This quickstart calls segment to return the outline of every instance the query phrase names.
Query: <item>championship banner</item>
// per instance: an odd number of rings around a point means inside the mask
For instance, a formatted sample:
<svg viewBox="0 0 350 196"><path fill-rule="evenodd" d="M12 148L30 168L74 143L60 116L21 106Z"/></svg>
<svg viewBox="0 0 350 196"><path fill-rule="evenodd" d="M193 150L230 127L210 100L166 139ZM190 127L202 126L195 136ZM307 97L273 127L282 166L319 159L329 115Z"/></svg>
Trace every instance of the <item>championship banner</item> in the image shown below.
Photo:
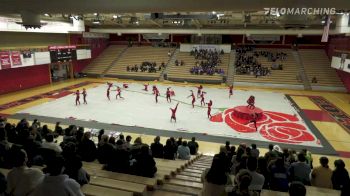
<svg viewBox="0 0 350 196"><path fill-rule="evenodd" d="M18 66L22 65L21 57L21 53L18 51L12 51L11 53L12 65L14 66Z"/></svg>
<svg viewBox="0 0 350 196"><path fill-rule="evenodd" d="M11 68L10 52L8 51L3 51L5 52L0 52L0 61L1 69L6 69Z"/></svg>

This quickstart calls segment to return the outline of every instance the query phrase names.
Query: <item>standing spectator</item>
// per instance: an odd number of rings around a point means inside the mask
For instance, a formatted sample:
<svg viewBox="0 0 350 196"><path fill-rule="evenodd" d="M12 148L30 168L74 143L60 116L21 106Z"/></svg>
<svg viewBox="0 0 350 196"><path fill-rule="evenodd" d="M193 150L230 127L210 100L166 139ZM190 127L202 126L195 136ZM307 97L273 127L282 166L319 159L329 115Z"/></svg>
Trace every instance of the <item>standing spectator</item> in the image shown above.
<svg viewBox="0 0 350 196"><path fill-rule="evenodd" d="M52 160L47 163L47 172L48 172L41 183L37 187L31 195L32 196L47 196L48 194L51 196L84 196L80 189L80 185L74 180L68 177L68 175L62 174L62 173L64 166L64 160L61 156L57 156L56 158Z"/></svg>
<svg viewBox="0 0 350 196"><path fill-rule="evenodd" d="M265 178L264 184L263 188L266 189L270 188L269 187L270 174L268 170L268 166L267 162L265 158L261 156L261 157L258 158L258 166L256 171L260 174L264 176Z"/></svg>
<svg viewBox="0 0 350 196"><path fill-rule="evenodd" d="M288 182L289 184L288 177L288 171L286 167L282 158L278 157L276 161L272 165L270 169L271 177L270 182L270 186L271 190L279 191L283 192L287 192L289 188Z"/></svg>
<svg viewBox="0 0 350 196"><path fill-rule="evenodd" d="M42 143L42 147L45 148L53 150L58 153L61 153L62 151L61 147L56 143L54 142L54 138L53 134L47 134L45 137L45 142Z"/></svg>
<svg viewBox="0 0 350 196"><path fill-rule="evenodd" d="M312 173L311 174L311 185L314 186L324 188L332 189L332 179L331 181L332 174L332 170L329 168L328 163L329 162L327 157L321 157L320 159L320 163L321 165L313 169Z"/></svg>
<svg viewBox="0 0 350 196"><path fill-rule="evenodd" d="M251 155L252 156L256 158L258 158L260 153L258 149L257 148L256 144L252 144L251 146L252 148L250 153Z"/></svg>
<svg viewBox="0 0 350 196"><path fill-rule="evenodd" d="M192 137L192 139L189 143L188 141L188 146L190 149L190 151L191 155L196 155L198 151L199 146L197 142L195 140L197 139L194 137Z"/></svg>
<svg viewBox="0 0 350 196"><path fill-rule="evenodd" d="M227 152L230 152L231 148L230 145L230 141L226 141L225 146Z"/></svg>
<svg viewBox="0 0 350 196"><path fill-rule="evenodd" d="M156 138L155 136L154 143L151 144L151 149L153 157L158 158L163 158L164 151L163 150L164 146L163 148L163 144L160 143L160 138L158 135Z"/></svg>
<svg viewBox="0 0 350 196"><path fill-rule="evenodd" d="M274 145L273 147L273 144L269 144L268 148L269 150L269 151L265 153L265 159L266 159L268 163L272 160L275 160L273 159L277 158L277 154L273 149Z"/></svg>
<svg viewBox="0 0 350 196"><path fill-rule="evenodd" d="M244 169L240 171L237 175L238 177L242 171L243 172L248 171L252 178L252 180L249 186L249 190L254 191L261 191L263 187L265 179L264 176L256 172L257 166L257 159L254 157L248 157L247 162L247 170Z"/></svg>
<svg viewBox="0 0 350 196"><path fill-rule="evenodd" d="M339 159L334 162L335 170L334 170L331 178L333 186L333 189L340 190L341 190L341 196L346 196L350 195L350 181L348 172L345 168L345 164L343 160Z"/></svg>
<svg viewBox="0 0 350 196"><path fill-rule="evenodd" d="M23 150L17 148L12 150L11 149L11 154L14 168L8 173L7 178L7 188L6 193L10 195L16 196L20 196L27 195L33 191L36 187L36 186L42 182L44 176L42 172L38 169L34 168L28 168L27 165L27 160L28 160L26 152Z"/></svg>
<svg viewBox="0 0 350 196"><path fill-rule="evenodd" d="M190 155L190 150L188 146L187 145L187 141L183 141L182 144L183 145L178 146L177 152L178 156L179 159L186 160L190 160L191 156Z"/></svg>
<svg viewBox="0 0 350 196"><path fill-rule="evenodd" d="M174 160L175 156L174 157L175 153L174 148L172 143L170 139L167 139L166 144L163 149L164 149L164 159Z"/></svg>
<svg viewBox="0 0 350 196"><path fill-rule="evenodd" d="M311 172L311 170L310 166L306 163L306 159L304 153L299 153L298 156L298 162L292 163L289 169L289 172L291 181L299 181L306 185L311 185L309 176Z"/></svg>
<svg viewBox="0 0 350 196"><path fill-rule="evenodd" d="M63 130L61 126L60 127L60 122L56 122L55 128L54 131L57 136L62 135L63 135Z"/></svg>
<svg viewBox="0 0 350 196"><path fill-rule="evenodd" d="M91 133L89 132L85 132L81 141L78 146L78 153L82 158L83 161L91 162L95 160L96 156L96 147L94 142L90 139L91 137Z"/></svg>
<svg viewBox="0 0 350 196"><path fill-rule="evenodd" d="M153 157L149 154L149 148L147 145L143 145L140 150L140 155L139 153L136 157L135 170L136 175L152 178L157 171L156 162L155 162Z"/></svg>
<svg viewBox="0 0 350 196"><path fill-rule="evenodd" d="M237 152L237 153L235 156L234 154L231 160L231 174L235 174L237 173L236 171L236 167L240 164L242 157L244 153L244 151L242 147L238 147Z"/></svg>
<svg viewBox="0 0 350 196"><path fill-rule="evenodd" d="M214 156L210 169L208 169L204 170L201 177L201 181L203 182L202 196L224 195L225 191L225 186L231 184L232 184L231 180L225 169L225 160L224 160L217 156Z"/></svg>

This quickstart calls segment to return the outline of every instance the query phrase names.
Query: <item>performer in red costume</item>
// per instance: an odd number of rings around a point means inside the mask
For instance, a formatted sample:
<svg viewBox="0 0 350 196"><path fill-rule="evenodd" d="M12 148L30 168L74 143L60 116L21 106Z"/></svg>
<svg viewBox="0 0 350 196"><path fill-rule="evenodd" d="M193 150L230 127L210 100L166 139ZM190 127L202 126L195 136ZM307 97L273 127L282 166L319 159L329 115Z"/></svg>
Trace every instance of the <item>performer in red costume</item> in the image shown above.
<svg viewBox="0 0 350 196"><path fill-rule="evenodd" d="M191 91L191 95L190 95L186 98L192 97L192 106L194 109L195 97L192 89Z"/></svg>
<svg viewBox="0 0 350 196"><path fill-rule="evenodd" d="M229 87L229 99L233 94L233 85L232 85L230 86Z"/></svg>
<svg viewBox="0 0 350 196"><path fill-rule="evenodd" d="M113 83L109 83L107 82L108 87L107 92L107 97L109 101L110 99L110 90L113 85Z"/></svg>
<svg viewBox="0 0 350 196"><path fill-rule="evenodd" d="M247 105L248 103L247 107L250 109L254 109L255 107L255 97L254 96L250 96L248 100L247 101Z"/></svg>
<svg viewBox="0 0 350 196"><path fill-rule="evenodd" d="M87 104L86 97L87 97L87 93L85 88L83 88L83 92L82 92L84 103L85 104Z"/></svg>
<svg viewBox="0 0 350 196"><path fill-rule="evenodd" d="M147 91L148 91L149 82L148 84L144 84L144 89L142 90Z"/></svg>
<svg viewBox="0 0 350 196"><path fill-rule="evenodd" d="M211 112L211 108L213 103L211 99L208 104L207 102L208 107L207 114L208 118L210 119L211 116L212 118Z"/></svg>
<svg viewBox="0 0 350 196"><path fill-rule="evenodd" d="M176 106L174 109L170 108L170 109L172 113L170 121L171 123L173 119L174 120L176 124L176 114L177 108L179 104L178 102Z"/></svg>
<svg viewBox="0 0 350 196"><path fill-rule="evenodd" d="M160 94L158 89L156 88L154 91L156 103L158 103L158 97Z"/></svg>
<svg viewBox="0 0 350 196"><path fill-rule="evenodd" d="M197 86L198 91L197 89L197 97L198 99L201 95L201 92L203 88L203 87L201 84L198 88Z"/></svg>
<svg viewBox="0 0 350 196"><path fill-rule="evenodd" d="M118 98L118 96L123 99L124 99L121 95L121 89L118 85L116 91L117 91L116 98L117 100Z"/></svg>
<svg viewBox="0 0 350 196"><path fill-rule="evenodd" d="M74 93L76 97L76 98L75 102L77 107L78 103L80 106L80 93L78 89L76 92L77 93Z"/></svg>
<svg viewBox="0 0 350 196"><path fill-rule="evenodd" d="M204 105L205 107L205 99L204 94L206 94L206 92L202 91L201 96L200 94L201 102L201 106L203 106Z"/></svg>
<svg viewBox="0 0 350 196"><path fill-rule="evenodd" d="M254 126L256 130L256 132L258 132L257 128L257 124L256 124L258 116L256 113L252 113L254 114L251 114L252 118L251 120L246 123L246 124L253 123L254 123Z"/></svg>
<svg viewBox="0 0 350 196"><path fill-rule="evenodd" d="M123 83L123 88L128 88L128 84L127 83Z"/></svg>
<svg viewBox="0 0 350 196"><path fill-rule="evenodd" d="M156 92L156 90L158 90L156 86L157 85L153 85L152 90L154 95Z"/></svg>
<svg viewBox="0 0 350 196"><path fill-rule="evenodd" d="M171 103L171 93L170 88L172 87L168 87L166 92L166 96L167 102Z"/></svg>

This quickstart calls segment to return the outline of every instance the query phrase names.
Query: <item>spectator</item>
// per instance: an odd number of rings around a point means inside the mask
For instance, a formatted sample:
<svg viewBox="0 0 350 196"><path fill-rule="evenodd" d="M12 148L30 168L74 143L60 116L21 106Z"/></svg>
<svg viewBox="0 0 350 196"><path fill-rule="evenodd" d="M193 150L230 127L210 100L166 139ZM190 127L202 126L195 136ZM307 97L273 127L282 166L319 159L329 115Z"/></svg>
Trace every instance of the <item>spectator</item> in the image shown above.
<svg viewBox="0 0 350 196"><path fill-rule="evenodd" d="M129 151L125 148L125 145L121 142L123 141L118 140L116 145L116 149L112 152L110 159L108 159L104 169L111 171L123 173L129 173L130 171L130 163L129 163L131 155Z"/></svg>
<svg viewBox="0 0 350 196"><path fill-rule="evenodd" d="M178 156L179 159L186 160L190 160L191 156L190 155L190 150L188 146L187 145L187 141L183 141L182 144L183 145L178 146L177 152Z"/></svg>
<svg viewBox="0 0 350 196"><path fill-rule="evenodd" d="M64 160L61 156L57 156L53 161L48 162L47 167L48 174L46 174L41 184L39 184L31 195L32 196L47 196L49 192L49 196L83 196L84 194L80 191L80 186L75 180L71 179L66 175L62 173L64 166Z"/></svg>
<svg viewBox="0 0 350 196"><path fill-rule="evenodd" d="M109 139L107 135L102 135L100 143L98 144L97 153L97 158L99 162L99 163L103 164L107 163L109 158L110 158L113 151L114 150L113 145L108 142Z"/></svg>
<svg viewBox="0 0 350 196"><path fill-rule="evenodd" d="M332 189L332 179L331 181L332 174L332 170L329 168L328 163L329 162L327 157L321 157L320 159L320 163L321 165L313 169L312 173L311 174L311 185L314 186L324 188Z"/></svg>
<svg viewBox="0 0 350 196"><path fill-rule="evenodd" d="M225 186L231 184L232 184L231 180L225 169L225 160L217 156L214 156L210 169L208 169L204 170L201 177L201 181L203 182L202 196L204 196L223 195L225 192Z"/></svg>
<svg viewBox="0 0 350 196"><path fill-rule="evenodd" d="M133 157L135 157L138 153L139 155L142 146L144 146L144 143L143 145L141 137L137 137L134 141L134 143L131 148L131 152Z"/></svg>
<svg viewBox="0 0 350 196"><path fill-rule="evenodd" d="M311 83L317 83L318 82L316 77L314 76L312 79Z"/></svg>
<svg viewBox="0 0 350 196"><path fill-rule="evenodd" d="M289 169L289 172L291 181L299 181L306 185L311 185L309 176L311 172L311 170L310 166L306 163L306 159L304 153L299 153L298 156L298 162L292 163Z"/></svg>
<svg viewBox="0 0 350 196"><path fill-rule="evenodd" d="M114 136L110 136L112 137L109 137L108 142L110 144L113 146L117 145L116 144L116 138ZM120 140L121 142L123 141L121 140ZM123 144L124 144L124 143L123 142Z"/></svg>
<svg viewBox="0 0 350 196"><path fill-rule="evenodd" d="M170 139L167 139L166 144L164 147L164 159L174 160L175 158L175 153L173 145Z"/></svg>
<svg viewBox="0 0 350 196"><path fill-rule="evenodd" d="M149 153L149 148L147 145L143 145L140 150L140 155L139 153L136 157L135 171L136 175L152 178L157 171L156 163L153 158Z"/></svg>
<svg viewBox="0 0 350 196"><path fill-rule="evenodd" d="M257 166L257 159L254 157L249 157L247 160L247 170L242 170L236 175L239 176L240 176L240 173L243 172L248 171L252 178L252 180L249 186L249 190L254 191L261 191L263 187L265 179L264 176L256 172Z"/></svg>
<svg viewBox="0 0 350 196"><path fill-rule="evenodd" d="M78 153L82 158L83 161L91 162L95 160L96 156L96 147L94 142L90 139L91 137L91 133L89 132L85 132L83 135L83 137L79 145L78 146Z"/></svg>
<svg viewBox="0 0 350 196"><path fill-rule="evenodd" d="M163 150L164 146L163 148L163 144L160 143L160 138L158 135L156 138L155 136L154 143L151 144L151 149L153 157L158 158L163 158L164 151Z"/></svg>
<svg viewBox="0 0 350 196"><path fill-rule="evenodd" d="M306 160L307 164L309 164L310 168L313 169L313 160L311 152L306 149L303 149L302 152L304 153Z"/></svg>
<svg viewBox="0 0 350 196"><path fill-rule="evenodd" d="M6 139L6 133L5 128L0 128L0 167L5 167L5 168L9 167L9 154L10 146L9 142Z"/></svg>
<svg viewBox="0 0 350 196"><path fill-rule="evenodd" d="M251 146L252 148L250 153L251 155L252 156L256 158L258 158L260 153L258 149L257 148L256 144L252 144Z"/></svg>
<svg viewBox="0 0 350 196"><path fill-rule="evenodd" d="M82 168L82 164L81 157L79 157L76 153L76 144L72 142L68 142L63 148L62 156L64 157L64 171L63 173L67 175L71 178L75 180L81 185L83 185L89 183L90 179L90 175Z"/></svg>
<svg viewBox="0 0 350 196"><path fill-rule="evenodd" d="M103 134L104 136L104 129L101 129L98 134L98 143L100 143L102 136Z"/></svg>
<svg viewBox="0 0 350 196"><path fill-rule="evenodd" d="M223 160L223 162L225 163L224 167L225 165L225 171L229 173L230 171L231 161L229 160L225 146L220 146L220 150L219 154L215 154L214 157L218 157Z"/></svg>
<svg viewBox="0 0 350 196"><path fill-rule="evenodd" d="M61 126L60 127L60 122L56 122L55 129L54 128L54 133L58 135L59 137L59 135L63 135L63 130Z"/></svg>
<svg viewBox="0 0 350 196"><path fill-rule="evenodd" d="M10 195L16 196L20 196L27 195L33 191L36 187L36 186L42 182L44 176L42 172L38 169L34 168L28 168L27 165L27 160L28 160L26 152L23 150L17 148L12 150L11 149L11 154L14 168L8 173L7 178L7 188L6 193Z"/></svg>
<svg viewBox="0 0 350 196"><path fill-rule="evenodd" d="M238 147L237 152L237 154L232 156L231 163L232 163L231 166L232 164L231 169L231 174L235 174L237 173L236 170L237 166L240 164L242 157L244 153L244 151L242 147Z"/></svg>
<svg viewBox="0 0 350 196"><path fill-rule="evenodd" d="M197 139L194 137L192 137L192 139L189 143L188 141L188 146L190 149L190 151L191 155L196 155L198 151L199 146L197 142L195 140Z"/></svg>
<svg viewBox="0 0 350 196"><path fill-rule="evenodd" d="M243 172L238 175L240 176L237 176L236 181L237 186L236 186L232 192L227 195L231 196L250 196L257 195L253 192L249 190L250 183L251 185L252 178L250 174L246 171Z"/></svg>
<svg viewBox="0 0 350 196"><path fill-rule="evenodd" d="M6 177L0 172L0 196L4 196L5 194L6 189L7 185Z"/></svg>
<svg viewBox="0 0 350 196"><path fill-rule="evenodd" d="M120 133L118 141L119 140L121 140L123 144L126 142L124 138L124 136L125 135L121 134Z"/></svg>
<svg viewBox="0 0 350 196"><path fill-rule="evenodd" d="M289 196L306 196L306 189L303 183L296 181L297 182L293 182L290 184L289 191Z"/></svg>
<svg viewBox="0 0 350 196"><path fill-rule="evenodd" d="M47 134L45 137L45 142L42 143L42 147L45 148L53 150L58 153L61 153L62 151L61 147L56 143L54 142L54 138L53 134Z"/></svg>
<svg viewBox="0 0 350 196"><path fill-rule="evenodd" d="M268 164L265 158L261 156L261 157L258 158L258 166L256 171L260 174L264 176L265 178L264 184L263 188L266 189L270 188L269 187L270 174L268 170Z"/></svg>
<svg viewBox="0 0 350 196"><path fill-rule="evenodd" d="M126 138L126 143L125 141L124 145L126 149L131 149L131 145L132 146L130 142L131 142L132 138L129 134Z"/></svg>
<svg viewBox="0 0 350 196"><path fill-rule="evenodd" d="M332 179L333 189L340 190L341 190L341 196L345 196L350 195L350 190L349 192L350 186L350 181L348 172L345 168L345 164L343 160L339 159L334 162L335 169L332 174L331 181Z"/></svg>
<svg viewBox="0 0 350 196"><path fill-rule="evenodd" d="M176 140L176 145L177 147L183 144L182 139L182 137L179 137L177 142Z"/></svg>
<svg viewBox="0 0 350 196"><path fill-rule="evenodd" d="M269 145L268 147L269 151L265 153L265 159L266 159L268 163L272 160L275 160L273 159L277 158L278 155L277 154L273 149L274 148L273 144L269 144Z"/></svg>
<svg viewBox="0 0 350 196"><path fill-rule="evenodd" d="M230 145L230 141L226 141L225 146L227 152L230 152L231 148Z"/></svg>
<svg viewBox="0 0 350 196"><path fill-rule="evenodd" d="M288 182L289 184L288 177L288 171L286 167L285 166L283 159L280 157L278 157L274 163L272 165L270 169L271 177L270 183L270 187L272 190L284 192L288 192L289 187Z"/></svg>

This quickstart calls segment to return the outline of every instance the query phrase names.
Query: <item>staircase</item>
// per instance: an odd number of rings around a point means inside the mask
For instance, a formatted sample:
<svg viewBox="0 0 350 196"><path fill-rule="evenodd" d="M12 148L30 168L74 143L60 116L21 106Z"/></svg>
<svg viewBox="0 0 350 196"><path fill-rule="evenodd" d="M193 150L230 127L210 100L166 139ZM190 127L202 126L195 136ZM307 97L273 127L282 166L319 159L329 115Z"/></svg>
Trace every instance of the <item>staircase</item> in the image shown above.
<svg viewBox="0 0 350 196"><path fill-rule="evenodd" d="M234 80L235 66L235 58L236 54L235 50L231 50L229 59L229 63L228 67L227 74L226 84L228 85L232 85Z"/></svg>
<svg viewBox="0 0 350 196"><path fill-rule="evenodd" d="M305 91L306 90L312 90L311 85L305 71L304 65L300 56L299 52L294 50L292 52L294 58L296 62L299 67L299 72L298 74L303 83Z"/></svg>
<svg viewBox="0 0 350 196"><path fill-rule="evenodd" d="M124 48L122 52L120 52L118 56L117 55L117 59L116 57L112 62L105 70L101 75L101 77L105 77L103 76L115 65L123 54L127 51L128 47Z"/></svg>
<svg viewBox="0 0 350 196"><path fill-rule="evenodd" d="M174 176L169 179L165 181L163 185L159 187L159 191L169 192L174 193L176 193L176 195L192 195L196 196L201 195L203 184L201 181L201 176L204 170L208 168L210 168L212 161L213 157L211 156L201 156L200 158L196 160L191 164L186 167L181 171Z"/></svg>
<svg viewBox="0 0 350 196"><path fill-rule="evenodd" d="M169 69L170 65L175 63L177 53L179 52L179 49L177 49L173 51L171 55L171 56L166 64L165 69L163 69L160 76L159 81L164 81L164 74L167 74Z"/></svg>

